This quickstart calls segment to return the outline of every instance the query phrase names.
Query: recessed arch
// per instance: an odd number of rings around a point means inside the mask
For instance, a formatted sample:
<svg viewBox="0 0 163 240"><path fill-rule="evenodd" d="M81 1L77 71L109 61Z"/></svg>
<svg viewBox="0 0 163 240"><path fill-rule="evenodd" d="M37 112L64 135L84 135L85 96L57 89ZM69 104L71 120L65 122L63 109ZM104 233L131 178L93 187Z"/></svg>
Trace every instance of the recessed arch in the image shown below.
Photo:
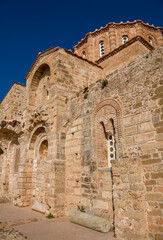
<svg viewBox="0 0 163 240"><path fill-rule="evenodd" d="M49 93L50 77L51 73L50 72L50 68L48 64L47 63L43 63L45 64L40 65L34 74L33 77L31 81L29 92L29 105L34 106L36 106L38 101L36 100L40 100L37 98L40 97L41 102L45 100L47 99L45 98L49 98ZM40 83L42 83L43 86L40 86L40 92L38 91Z"/></svg>
<svg viewBox="0 0 163 240"><path fill-rule="evenodd" d="M122 136L122 125L121 121L122 117L121 116L122 114L120 106L118 102L114 100L110 99L107 99L97 105L95 108L93 116L93 156L99 167L109 167L111 166L110 161L115 159L116 157L116 152L119 148Z"/></svg>
<svg viewBox="0 0 163 240"><path fill-rule="evenodd" d="M29 149L29 153L30 159L27 160L30 164L31 168L31 172L33 172L33 179L32 179L35 185L35 189L33 191L33 196L31 199L31 203L37 202L45 204L45 199L46 193L45 189L46 181L46 173L45 175L46 169L47 160L49 153L49 147L48 149L49 143L49 136L50 132L45 123L41 122L40 124L36 125L34 129L32 130L30 135L28 147Z"/></svg>
<svg viewBox="0 0 163 240"><path fill-rule="evenodd" d="M40 132L41 133L45 133L47 135L47 139L50 133L50 131L47 124L45 122L41 122L37 124L33 129L30 134L28 145L29 145L29 149L31 148L33 141L34 143L36 139Z"/></svg>
<svg viewBox="0 0 163 240"><path fill-rule="evenodd" d="M41 142L39 146L39 156L41 159L47 157L48 153L48 141L49 140L45 139L42 141Z"/></svg>

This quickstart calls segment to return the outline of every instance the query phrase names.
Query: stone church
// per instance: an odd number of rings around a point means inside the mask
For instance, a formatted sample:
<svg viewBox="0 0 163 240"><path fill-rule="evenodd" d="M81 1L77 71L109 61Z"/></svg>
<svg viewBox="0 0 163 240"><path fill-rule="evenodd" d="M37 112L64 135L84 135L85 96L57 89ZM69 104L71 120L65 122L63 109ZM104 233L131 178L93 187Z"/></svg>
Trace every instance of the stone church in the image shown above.
<svg viewBox="0 0 163 240"><path fill-rule="evenodd" d="M10 201L21 207L28 206L46 214L50 213L57 217L66 216L71 209L83 208L87 213L109 219L118 240L127 240L136 239L159 240L163 239L163 164L163 72L163 28L143 23L140 19L133 22L108 23L106 26L89 33L74 47L73 51L55 47L40 52L26 75L26 86L19 83L14 83L0 104L0 201Z"/></svg>

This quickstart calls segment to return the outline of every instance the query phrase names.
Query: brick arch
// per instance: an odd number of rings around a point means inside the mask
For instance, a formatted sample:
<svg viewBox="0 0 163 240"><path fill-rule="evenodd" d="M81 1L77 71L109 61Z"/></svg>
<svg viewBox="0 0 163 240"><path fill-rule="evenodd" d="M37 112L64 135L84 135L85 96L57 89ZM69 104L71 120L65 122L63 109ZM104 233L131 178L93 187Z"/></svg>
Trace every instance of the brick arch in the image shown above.
<svg viewBox="0 0 163 240"><path fill-rule="evenodd" d="M104 154L106 155L109 153L105 153L107 149L108 142L108 134L112 134L114 130L116 145L116 153L118 153L121 145L122 131L122 112L120 106L118 102L112 99L108 99L101 102L95 107L93 117L93 157L97 163L97 164L100 168L105 162L104 167L107 167L106 162L107 164L107 160Z"/></svg>
<svg viewBox="0 0 163 240"><path fill-rule="evenodd" d="M49 72L49 78L51 74L50 72L50 68L48 64L47 63L43 63L45 64L40 65L35 72L32 79L30 84L29 95L29 105L36 106L36 92L40 82L41 78L45 72L46 71L48 70Z"/></svg>
<svg viewBox="0 0 163 240"><path fill-rule="evenodd" d="M111 99L107 99L101 102L95 107L93 116L94 122L94 127L95 125L95 121L98 121L98 117L97 119L98 113L102 116L105 116L106 119L106 114L108 115L109 113L109 118L112 118L114 121L116 125L115 126L117 131L118 137L119 140L122 136L122 111L120 105L116 100ZM101 109L104 109L104 113L103 115L100 114L99 112ZM103 108L107 108L107 110L106 110Z"/></svg>

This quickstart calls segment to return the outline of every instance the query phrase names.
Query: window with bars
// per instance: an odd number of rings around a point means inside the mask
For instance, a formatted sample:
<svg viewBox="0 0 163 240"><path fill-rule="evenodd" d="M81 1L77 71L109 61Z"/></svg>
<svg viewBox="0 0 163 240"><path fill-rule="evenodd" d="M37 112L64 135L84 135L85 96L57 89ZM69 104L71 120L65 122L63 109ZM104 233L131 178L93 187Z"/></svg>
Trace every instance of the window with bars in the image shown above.
<svg viewBox="0 0 163 240"><path fill-rule="evenodd" d="M104 56L104 42L102 40L99 44L100 52L100 57Z"/></svg>

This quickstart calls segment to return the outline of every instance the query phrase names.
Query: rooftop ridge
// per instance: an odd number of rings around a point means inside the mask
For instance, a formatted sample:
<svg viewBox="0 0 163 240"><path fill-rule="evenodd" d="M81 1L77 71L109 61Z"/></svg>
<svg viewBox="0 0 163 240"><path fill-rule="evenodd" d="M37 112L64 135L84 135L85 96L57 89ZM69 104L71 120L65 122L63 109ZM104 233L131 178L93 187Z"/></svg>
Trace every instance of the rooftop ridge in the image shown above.
<svg viewBox="0 0 163 240"><path fill-rule="evenodd" d="M97 34L101 32L102 31L103 31L112 26L114 27L118 27L124 25L132 25L138 23L140 23L146 27L151 28L153 28L155 30L159 30L163 31L163 27L156 27L152 24L151 26L149 23L145 23L141 20L136 20L132 22L130 22L128 21L124 23L124 22L121 21L120 23L111 22L107 24L105 25L107 26L102 27L99 29L95 29L95 31L87 33L83 39L80 40L82 41L77 42L79 43L75 45L72 49L74 50L74 48L77 48L83 44L87 42L87 40L88 36Z"/></svg>

